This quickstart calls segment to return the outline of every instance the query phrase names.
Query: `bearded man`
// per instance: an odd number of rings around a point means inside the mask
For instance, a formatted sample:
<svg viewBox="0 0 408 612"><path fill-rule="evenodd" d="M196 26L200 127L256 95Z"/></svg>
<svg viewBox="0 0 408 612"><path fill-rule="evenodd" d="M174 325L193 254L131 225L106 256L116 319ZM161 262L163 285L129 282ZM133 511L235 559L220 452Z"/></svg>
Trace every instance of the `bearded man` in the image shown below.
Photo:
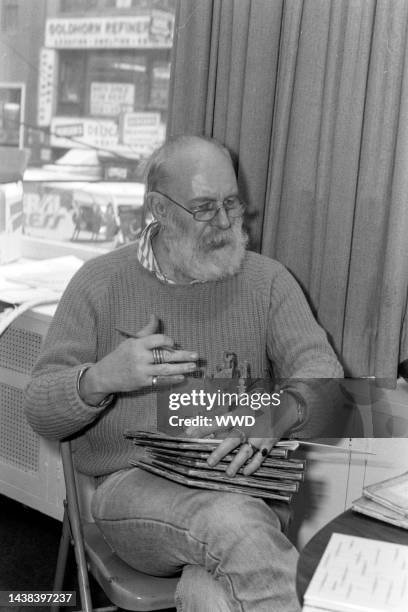
<svg viewBox="0 0 408 612"><path fill-rule="evenodd" d="M146 174L146 204L156 220L145 229L140 241L86 263L71 282L61 300L26 392L27 415L34 429L44 436L58 440L76 434L76 468L99 479L92 507L95 520L113 549L128 563L142 572L169 576L182 572L175 600L179 611L294 612L300 610L295 591L296 550L283 534L276 506L246 495L188 488L129 465L134 448L123 434L127 429L156 430L156 390L163 385L179 383L198 370L213 376L227 348L249 364L253 376L264 377L271 368L279 378L342 377L342 370L323 330L317 324L297 283L280 263L248 251L242 221L245 206L239 197L236 176L228 151L214 140L186 135L166 142L152 157ZM227 472L232 478L245 462L244 474L254 474L277 439L285 435L318 434L314 416L308 409L308 398L288 389L287 400L277 411L276 425L269 437L244 439L231 431L208 460L211 466L235 448L239 449ZM157 363L154 353L160 349L165 363Z"/></svg>

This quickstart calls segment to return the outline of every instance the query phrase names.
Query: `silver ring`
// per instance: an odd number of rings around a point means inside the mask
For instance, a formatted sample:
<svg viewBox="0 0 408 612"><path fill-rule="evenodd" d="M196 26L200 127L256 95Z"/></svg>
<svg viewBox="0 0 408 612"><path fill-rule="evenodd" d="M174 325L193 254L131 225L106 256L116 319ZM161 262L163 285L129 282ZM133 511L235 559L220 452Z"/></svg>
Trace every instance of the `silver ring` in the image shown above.
<svg viewBox="0 0 408 612"><path fill-rule="evenodd" d="M153 387L157 386L158 382L158 376L154 376L152 377L152 381L151 383L152 387Z"/></svg>
<svg viewBox="0 0 408 612"><path fill-rule="evenodd" d="M165 362L164 357L164 353L162 349L160 348L153 348L152 351L153 359L153 363L157 365L161 364Z"/></svg>

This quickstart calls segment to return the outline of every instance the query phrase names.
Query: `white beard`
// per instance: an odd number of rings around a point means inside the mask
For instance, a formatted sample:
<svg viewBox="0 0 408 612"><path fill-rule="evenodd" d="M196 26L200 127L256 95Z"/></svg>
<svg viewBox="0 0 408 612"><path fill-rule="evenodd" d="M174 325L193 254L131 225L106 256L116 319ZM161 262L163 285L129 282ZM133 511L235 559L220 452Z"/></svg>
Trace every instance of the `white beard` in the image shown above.
<svg viewBox="0 0 408 612"><path fill-rule="evenodd" d="M175 235L170 237L163 231L163 238L169 258L175 270L188 278L201 281L213 281L237 274L244 258L248 237L242 228L241 223L236 223L227 230L213 228L209 234L202 237L199 243L194 242L185 231L180 234L180 227Z"/></svg>

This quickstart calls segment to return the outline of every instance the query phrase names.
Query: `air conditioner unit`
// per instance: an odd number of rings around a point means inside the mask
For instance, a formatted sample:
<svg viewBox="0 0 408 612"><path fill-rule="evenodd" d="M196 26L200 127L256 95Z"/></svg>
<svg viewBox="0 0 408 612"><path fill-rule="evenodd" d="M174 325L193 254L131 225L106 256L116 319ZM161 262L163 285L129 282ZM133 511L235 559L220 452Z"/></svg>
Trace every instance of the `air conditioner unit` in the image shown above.
<svg viewBox="0 0 408 612"><path fill-rule="evenodd" d="M0 493L59 520L62 520L65 488L58 444L41 438L32 430L27 421L23 409L23 390L28 382L31 370L37 358L42 342L51 320L50 307L43 307L26 313L17 319L13 323L0 337Z"/></svg>

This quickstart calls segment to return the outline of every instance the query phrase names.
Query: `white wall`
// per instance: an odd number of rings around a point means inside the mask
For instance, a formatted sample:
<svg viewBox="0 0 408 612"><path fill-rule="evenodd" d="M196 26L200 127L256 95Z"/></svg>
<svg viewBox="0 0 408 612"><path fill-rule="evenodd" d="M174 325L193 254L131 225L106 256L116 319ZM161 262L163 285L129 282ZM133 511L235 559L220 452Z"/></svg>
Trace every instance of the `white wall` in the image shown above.
<svg viewBox="0 0 408 612"><path fill-rule="evenodd" d="M316 450L302 453L307 459L308 465L306 481L294 502L295 517L290 535L300 550L317 531L336 516L351 506L352 501L362 495L363 487L396 475L408 470L408 383L400 378L396 390L379 390L369 412L363 405L361 409L366 431L377 437L363 438L346 438L339 441L337 445L348 452ZM366 450L373 454L359 454L357 450Z"/></svg>

